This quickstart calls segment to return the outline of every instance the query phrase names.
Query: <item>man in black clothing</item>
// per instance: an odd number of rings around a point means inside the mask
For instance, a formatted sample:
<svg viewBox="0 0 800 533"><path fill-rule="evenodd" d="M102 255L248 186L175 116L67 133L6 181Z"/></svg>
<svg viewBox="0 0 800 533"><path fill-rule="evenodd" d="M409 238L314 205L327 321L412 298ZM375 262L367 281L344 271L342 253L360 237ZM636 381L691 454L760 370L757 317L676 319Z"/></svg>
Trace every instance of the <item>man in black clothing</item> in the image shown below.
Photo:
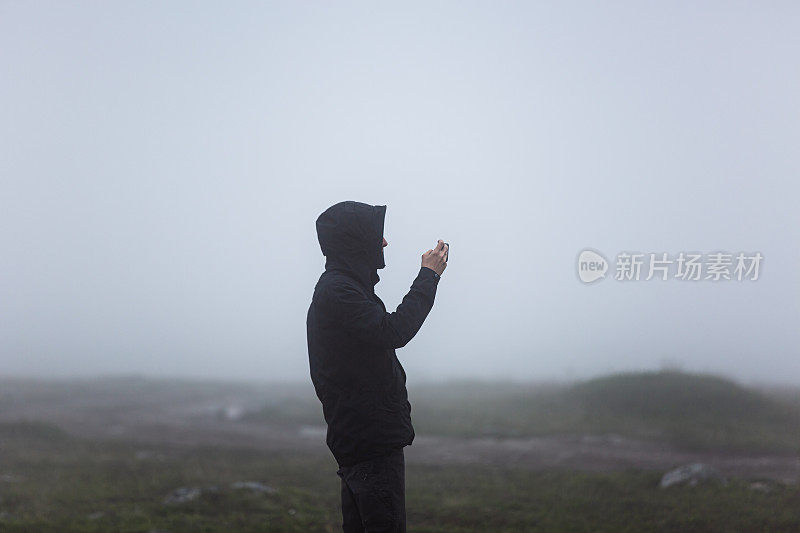
<svg viewBox="0 0 800 533"><path fill-rule="evenodd" d="M317 218L316 227L321 250L326 259L325 270L317 282L307 316L307 339L311 377L328 426L326 442L339 466L337 473L341 480L343 527L346 532L405 532L404 446L411 445L415 435L411 420L405 373L394 350L405 346L418 332L433 305L438 282L446 266L448 246L442 241L422 255L421 267L410 289L395 312L389 313L373 288L380 278L376 271L385 267L383 249L388 244L383 235L386 206L375 206L346 200L331 206Z"/></svg>

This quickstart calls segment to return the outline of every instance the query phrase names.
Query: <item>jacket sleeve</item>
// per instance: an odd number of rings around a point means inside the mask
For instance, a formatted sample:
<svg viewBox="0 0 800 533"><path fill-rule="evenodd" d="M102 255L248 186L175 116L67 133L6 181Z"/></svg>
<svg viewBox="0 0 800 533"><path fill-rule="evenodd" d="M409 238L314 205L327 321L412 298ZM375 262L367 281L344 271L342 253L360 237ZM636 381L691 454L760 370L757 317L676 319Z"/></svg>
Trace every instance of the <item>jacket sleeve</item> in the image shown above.
<svg viewBox="0 0 800 533"><path fill-rule="evenodd" d="M434 271L422 266L409 291L395 311L391 313L386 312L379 303L369 298L353 285L342 284L331 287L326 298L326 305L334 321L363 342L383 347L400 348L404 346L417 334L433 305L439 278Z"/></svg>

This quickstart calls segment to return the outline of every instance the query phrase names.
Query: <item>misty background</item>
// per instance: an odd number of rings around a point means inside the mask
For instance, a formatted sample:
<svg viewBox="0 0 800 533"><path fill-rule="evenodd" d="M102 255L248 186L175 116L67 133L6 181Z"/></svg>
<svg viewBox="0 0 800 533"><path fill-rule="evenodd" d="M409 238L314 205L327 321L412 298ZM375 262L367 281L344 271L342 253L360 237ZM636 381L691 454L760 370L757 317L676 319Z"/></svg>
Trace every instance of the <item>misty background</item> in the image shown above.
<svg viewBox="0 0 800 533"><path fill-rule="evenodd" d="M342 199L387 205L385 267L375 291L393 311L417 274L421 254L441 238L452 244L451 261L439 285L435 306L417 337L398 353L410 383L451 378L574 379L619 370L653 369L666 364L760 382L799 383L800 311L798 193L800 122L800 6L792 3L556 3L271 3L139 2L4 2L0 11L0 375L53 377L115 374L309 382L305 319L313 288L324 266L313 223L321 211ZM576 256L588 246L612 258L621 251L761 253L764 257L757 282L616 281L610 278L587 287L576 279Z"/></svg>

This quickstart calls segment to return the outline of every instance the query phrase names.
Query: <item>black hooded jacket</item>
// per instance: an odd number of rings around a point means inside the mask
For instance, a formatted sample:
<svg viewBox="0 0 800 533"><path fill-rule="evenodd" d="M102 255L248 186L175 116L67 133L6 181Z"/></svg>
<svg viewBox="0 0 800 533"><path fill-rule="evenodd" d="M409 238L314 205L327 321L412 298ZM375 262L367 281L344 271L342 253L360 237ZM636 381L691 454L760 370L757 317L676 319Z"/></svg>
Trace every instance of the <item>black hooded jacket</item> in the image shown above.
<svg viewBox="0 0 800 533"><path fill-rule="evenodd" d="M408 293L395 312L389 313L373 289L379 278L377 270L385 267L382 242L386 206L375 206L353 201L345 201L331 206L317 218L316 227L321 248L326 258L325 271L317 282L307 316L307 334L310 374L328 426L326 443L340 466L348 466L386 453L392 449L410 445L415 435L411 420L411 406L408 400L405 372L394 350L405 346L418 332L433 305L439 277L433 270L422 266Z"/></svg>

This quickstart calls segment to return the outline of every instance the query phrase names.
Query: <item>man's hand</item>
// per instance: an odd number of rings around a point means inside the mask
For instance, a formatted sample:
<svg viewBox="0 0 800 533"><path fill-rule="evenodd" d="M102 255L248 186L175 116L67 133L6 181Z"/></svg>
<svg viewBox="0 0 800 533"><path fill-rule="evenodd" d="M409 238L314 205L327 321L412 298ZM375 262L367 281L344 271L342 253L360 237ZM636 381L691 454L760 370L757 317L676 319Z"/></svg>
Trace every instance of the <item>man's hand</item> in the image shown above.
<svg viewBox="0 0 800 533"><path fill-rule="evenodd" d="M422 255L422 267L426 267L431 269L441 276L447 265L446 259L449 247L440 239L435 249L429 250Z"/></svg>

